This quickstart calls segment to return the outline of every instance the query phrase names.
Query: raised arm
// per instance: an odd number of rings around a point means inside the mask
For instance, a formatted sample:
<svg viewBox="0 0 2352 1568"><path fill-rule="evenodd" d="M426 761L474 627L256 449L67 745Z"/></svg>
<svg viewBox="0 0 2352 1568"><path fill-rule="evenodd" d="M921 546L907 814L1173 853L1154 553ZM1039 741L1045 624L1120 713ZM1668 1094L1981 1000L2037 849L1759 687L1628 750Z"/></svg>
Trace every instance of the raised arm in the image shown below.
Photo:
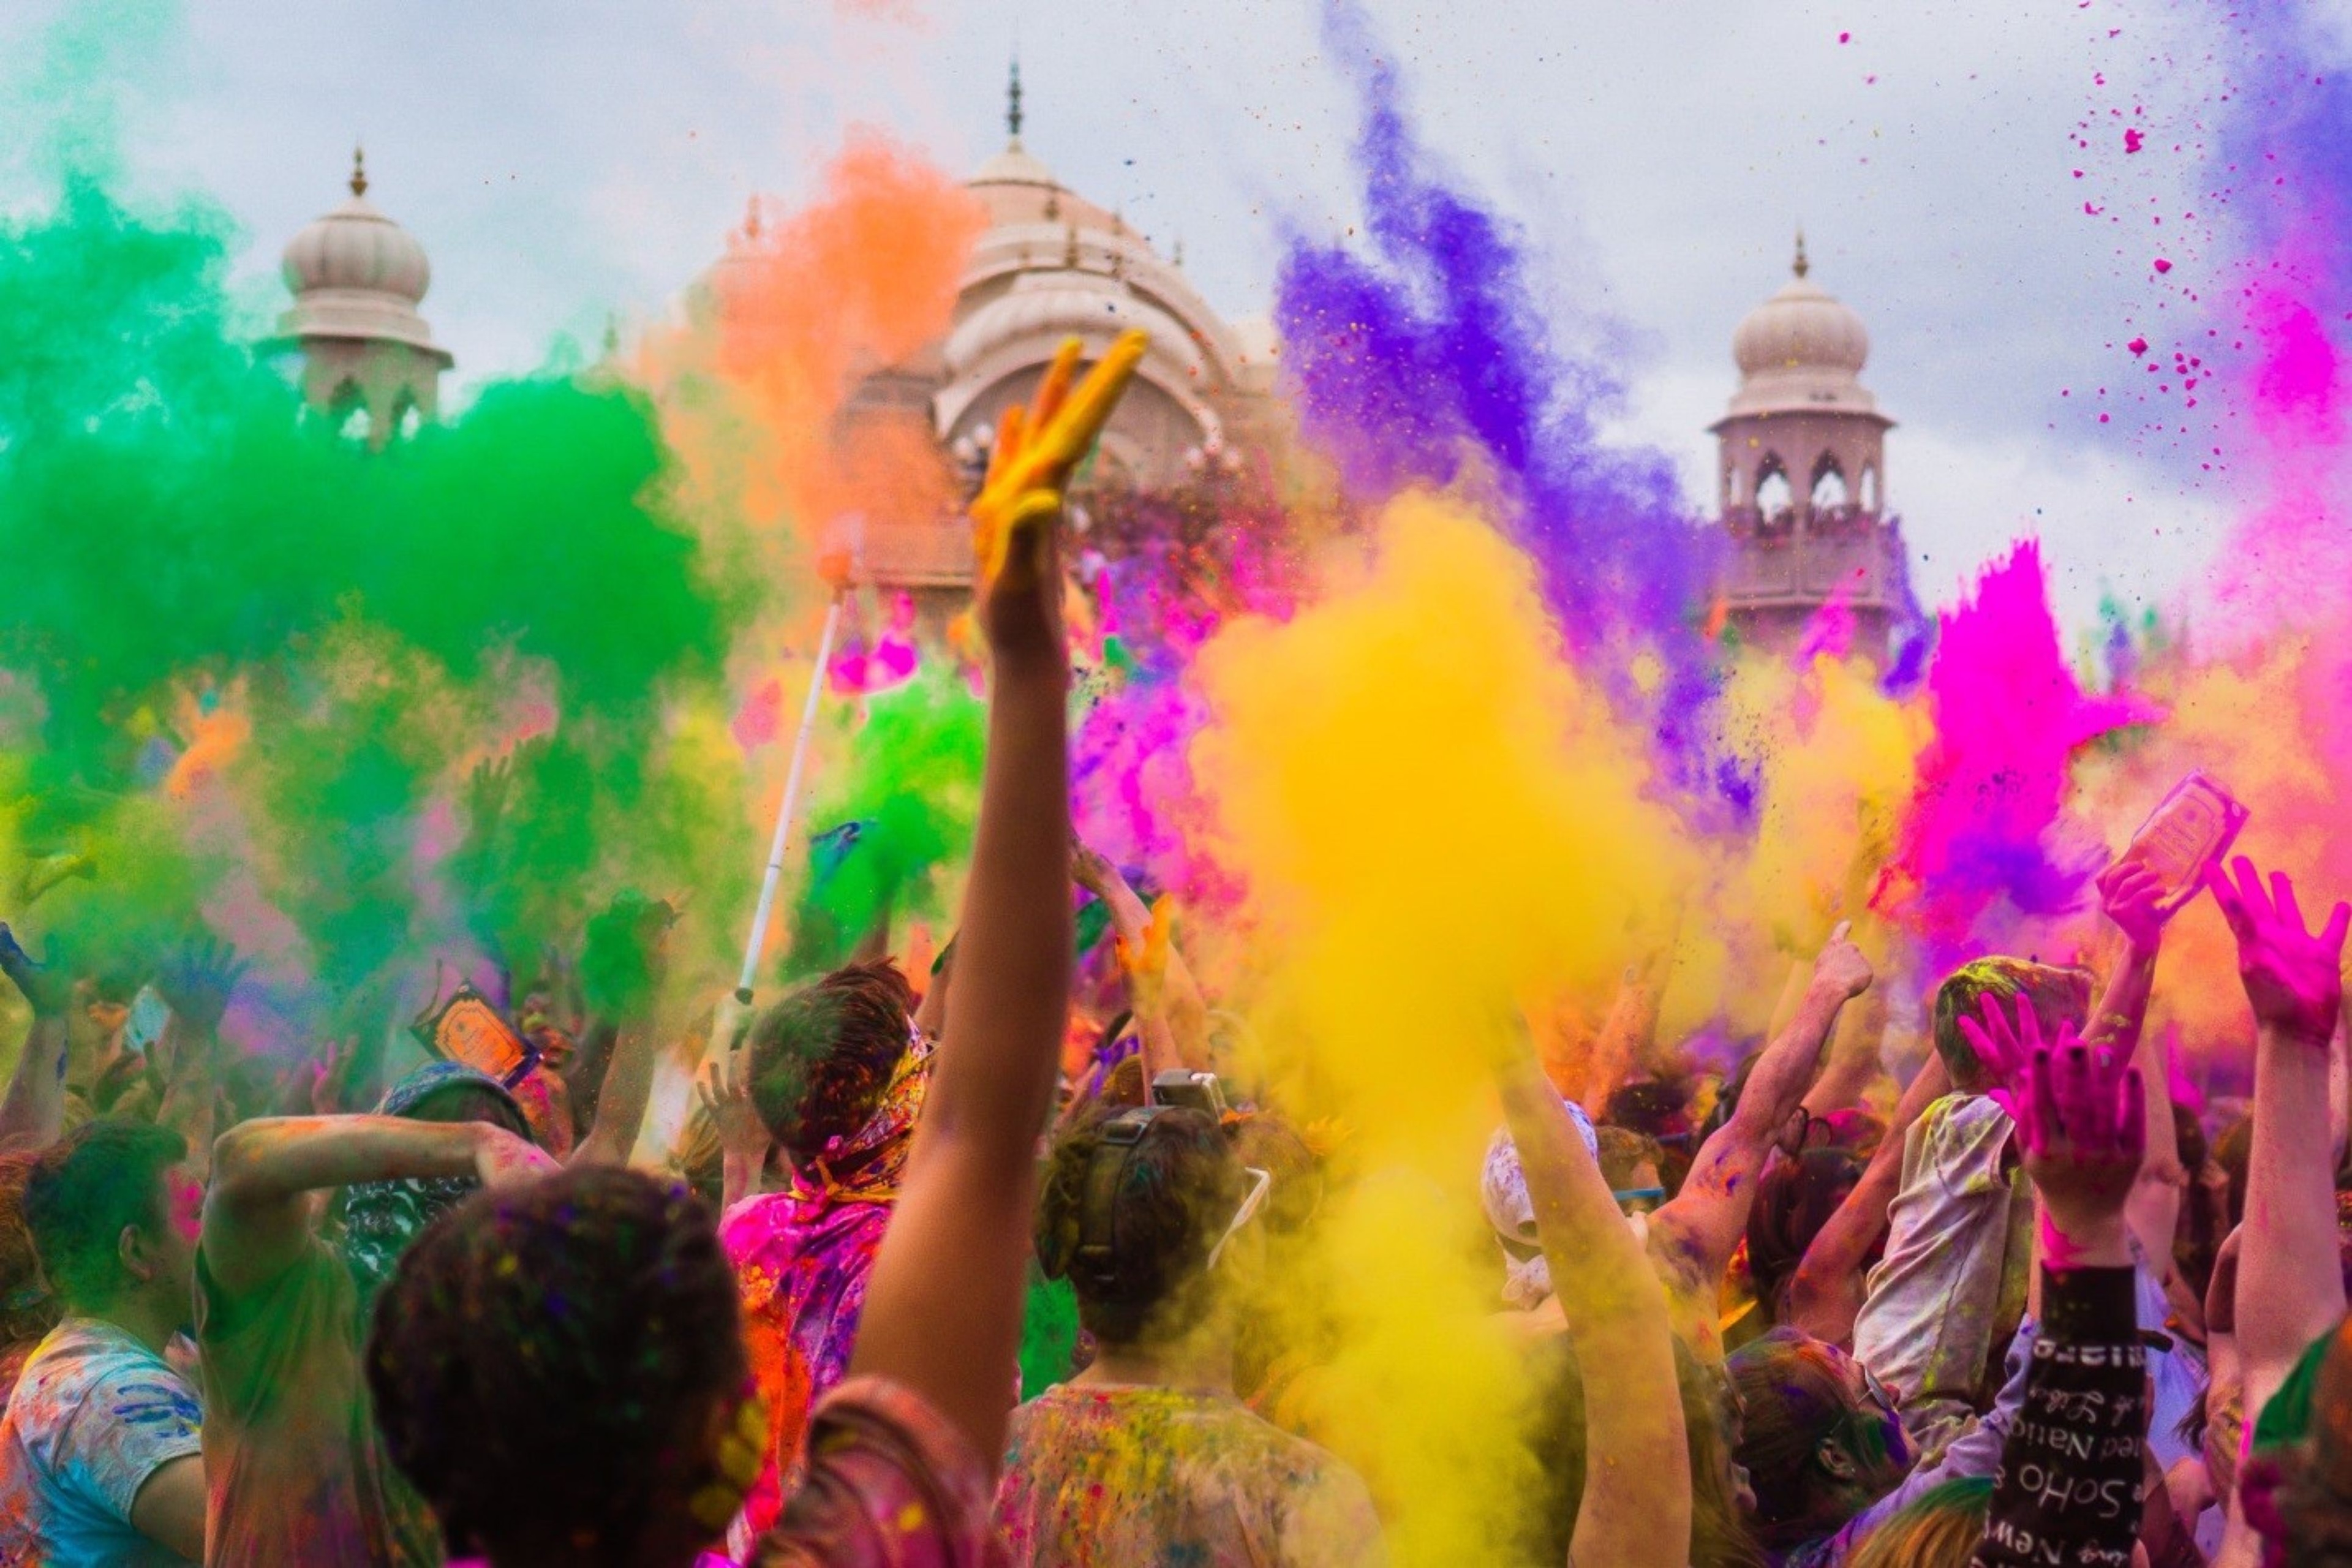
<svg viewBox="0 0 2352 1568"><path fill-rule="evenodd" d="M1059 615L1061 486L1092 444L1144 350L1142 332L1125 333L1079 387L1066 394L1080 349L1066 342L1040 388L1034 413L1008 409L973 515L981 571L977 614L992 658L982 794L946 1022L897 1212L873 1266L851 1371L894 1378L939 1409L992 1464L1001 1453L1015 1380L1034 1190L1035 1142L1051 1107L1072 963L1066 710L1068 668Z"/></svg>
<svg viewBox="0 0 2352 1568"><path fill-rule="evenodd" d="M650 1100L657 1040L654 1016L674 912L668 903L624 894L590 923L582 970L590 1006L598 1017L608 1020L616 1041L595 1101L593 1125L569 1157L567 1164L625 1164L637 1140Z"/></svg>
<svg viewBox="0 0 2352 1568"><path fill-rule="evenodd" d="M313 1212L308 1195L317 1190L384 1180L477 1177L488 1184L555 1167L533 1144L487 1122L435 1123L380 1115L261 1119L242 1123L215 1141L199 1244L204 1263L226 1292L242 1295L265 1286L296 1260L310 1234Z"/></svg>
<svg viewBox="0 0 2352 1568"><path fill-rule="evenodd" d="M56 1141L63 1130L68 1041L67 1015L72 1001L73 979L54 939L50 944L48 963L33 963L5 923L0 923L0 968L24 996L32 1011L33 1023L0 1105L0 1152L40 1149Z"/></svg>
<svg viewBox="0 0 2352 1568"><path fill-rule="evenodd" d="M1866 990L1874 979L1870 963L1848 938L1848 924L1840 922L1817 959L1812 974L1790 1021L1758 1060L1731 1118L1702 1144L1681 1190L1648 1221L1654 1249L1663 1247L1684 1288L1712 1291L1727 1265L1746 1224L1757 1180L1774 1141L1795 1115L1818 1068L1822 1047L1845 1003Z"/></svg>
<svg viewBox="0 0 2352 1568"><path fill-rule="evenodd" d="M1897 1104L1893 1121L1853 1190L1816 1234L1792 1276L1790 1295L1790 1322L1809 1334L1831 1343L1847 1343L1864 1297L1863 1267L1871 1248L1888 1227L1887 1209L1899 1189L1906 1134L1928 1107L1951 1090L1941 1054L1931 1051Z"/></svg>
<svg viewBox="0 0 2352 1568"><path fill-rule="evenodd" d="M2127 1207L2127 1218L2146 1257L2161 1270L2168 1267L2180 1206L2189 1177L2179 1163L2168 1079L2159 1041L2144 1030L2165 923L2158 906L2163 891L2162 878L2139 861L2124 861L2109 868L2098 879L2104 913L2120 934L2122 946L2085 1030L2085 1039L2120 1053L2137 1067L2144 1097L2147 1135L2143 1166Z"/></svg>
<svg viewBox="0 0 2352 1568"><path fill-rule="evenodd" d="M1081 843L1072 849L1073 880L1103 900L1112 923L1118 954L1129 979L1134 1016L1143 1044L1147 1081L1159 1071L1176 1068L1210 1070L1206 1002L1170 934L1165 904L1156 909L1144 903L1112 862Z"/></svg>
<svg viewBox="0 0 2352 1568"><path fill-rule="evenodd" d="M2129 1563L2142 1514L2137 1507L2147 1416L2147 1375L2135 1312L2134 1271L2124 1210L2140 1171L2146 1141L2145 1098L2126 1051L2079 1040L2068 1026L2051 1047L2036 1047L2021 1084L2015 1113L2023 1162L2040 1202L2042 1315L2025 1382L2023 1412L2005 1439L1986 1529L1973 1561L1986 1568ZM2031 1002L2019 998L2020 1029L2030 1029Z"/></svg>
<svg viewBox="0 0 2352 1568"><path fill-rule="evenodd" d="M1691 1480L1666 1296L1594 1161L1529 1050L1507 1052L1497 1063L1498 1088L1584 1386L1588 1464L1569 1561L1637 1568L1682 1568L1690 1552Z"/></svg>
<svg viewBox="0 0 2352 1568"><path fill-rule="evenodd" d="M2208 880L2238 942L2240 972L2257 1025L2253 1131L2239 1264L2236 1321L2246 1412L2260 1411L2308 1343L2344 1317L2347 1298L2338 1267L2336 1200L2326 1159L2328 1048L2341 1001L2340 966L2352 909L2339 902L2318 936L2307 931L2290 878L2272 872L2268 894L2251 860L2239 856L2229 877L2217 868Z"/></svg>
<svg viewBox="0 0 2352 1568"><path fill-rule="evenodd" d="M1663 991L1663 972L1671 955L1671 948L1654 951L1624 971L1618 993L1589 1053L1580 1103L1595 1120L1603 1116L1610 1098L1648 1048L1655 1033Z"/></svg>

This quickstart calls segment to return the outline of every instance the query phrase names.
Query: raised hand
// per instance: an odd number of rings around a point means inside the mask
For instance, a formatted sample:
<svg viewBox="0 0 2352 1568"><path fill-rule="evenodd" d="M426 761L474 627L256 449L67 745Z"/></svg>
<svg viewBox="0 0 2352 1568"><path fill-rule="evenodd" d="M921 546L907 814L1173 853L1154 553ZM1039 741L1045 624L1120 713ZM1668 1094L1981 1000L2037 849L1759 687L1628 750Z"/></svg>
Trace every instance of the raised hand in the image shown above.
<svg viewBox="0 0 2352 1568"><path fill-rule="evenodd" d="M751 1098L748 1052L737 1051L704 1063L696 1079L697 1097L712 1121L725 1155L763 1162L772 1138Z"/></svg>
<svg viewBox="0 0 2352 1568"><path fill-rule="evenodd" d="M2352 928L2352 905L2336 902L2324 929L2315 936L2308 930L2290 877L2277 870L2270 874L2268 895L2252 860L2241 855L2231 861L2232 878L2215 867L2207 880L2238 942L2240 974L2259 1024L2320 1049L2326 1048L2336 1027L2343 994L2342 967L2347 930Z"/></svg>
<svg viewBox="0 0 2352 1568"><path fill-rule="evenodd" d="M240 962L232 945L208 937L189 940L164 962L155 979L156 988L176 1016L196 1030L207 1032L217 1029L235 988L250 967L249 961Z"/></svg>
<svg viewBox="0 0 2352 1568"><path fill-rule="evenodd" d="M1851 921L1840 921L1832 930L1815 963L1814 984L1835 988L1848 1000L1867 992L1874 978L1874 967L1850 938Z"/></svg>
<svg viewBox="0 0 2352 1568"><path fill-rule="evenodd" d="M2013 1026L1998 995L1988 992L1981 999L1981 1023L1964 1015L1955 1019L1958 1028L1986 1068L1991 1087L1987 1092L2021 1125L2029 1076L2035 1058L2045 1051L2038 1016L2029 995L2021 990L2014 999L2016 1021ZM2058 1046L2076 1043L2076 1032L2071 1025L2062 1026Z"/></svg>
<svg viewBox="0 0 2352 1568"><path fill-rule="evenodd" d="M1083 347L1076 338L1066 339L1046 372L1033 406L1010 405L1002 417L986 479L971 509L980 574L979 619L996 650L1060 654L1058 591L1058 575L1054 558L1058 518L1069 473L1089 451L1145 353L1149 338L1139 329L1122 334L1074 390L1072 383Z"/></svg>
<svg viewBox="0 0 2352 1568"><path fill-rule="evenodd" d="M2126 860L2110 865L2096 879L2104 914L2119 929L2135 949L2151 953L2159 946L2167 918L2160 908L2166 890L2163 877L2142 861Z"/></svg>
<svg viewBox="0 0 2352 1568"><path fill-rule="evenodd" d="M48 944L49 958L46 963L36 963L21 946L10 927L0 921L0 968L26 1000L37 1018L63 1018L70 1006L74 980L73 973L64 960L61 945L54 937Z"/></svg>
<svg viewBox="0 0 2352 1568"><path fill-rule="evenodd" d="M1123 932L1114 936L1117 956L1139 1001L1157 996L1166 981L1171 942L1171 901L1165 895L1151 904L1149 922L1144 931L1132 940Z"/></svg>
<svg viewBox="0 0 2352 1568"><path fill-rule="evenodd" d="M651 1005L667 963L668 933L677 916L671 904L625 891L589 922L579 972L589 1008L610 1020L634 1019Z"/></svg>
<svg viewBox="0 0 2352 1568"><path fill-rule="evenodd" d="M2138 1070L2125 1054L2080 1041L2070 1026L2062 1027L2054 1046L2034 1048L2015 1113L2024 1168L2042 1205L2044 1261L2056 1268L2126 1261L2123 1209L2139 1174L2147 1142L2146 1101Z"/></svg>

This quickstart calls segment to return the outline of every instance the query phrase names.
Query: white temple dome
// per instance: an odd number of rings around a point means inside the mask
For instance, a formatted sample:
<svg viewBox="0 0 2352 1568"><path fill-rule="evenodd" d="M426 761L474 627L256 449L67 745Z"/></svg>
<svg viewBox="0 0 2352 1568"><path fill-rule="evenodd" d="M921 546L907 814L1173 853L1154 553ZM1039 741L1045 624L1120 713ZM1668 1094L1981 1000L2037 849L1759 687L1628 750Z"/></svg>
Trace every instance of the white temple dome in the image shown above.
<svg viewBox="0 0 2352 1568"><path fill-rule="evenodd" d="M413 305L421 300L430 286L430 268L423 246L365 197L367 183L362 162L355 155L350 199L302 229L287 247L283 256L283 274L289 288L298 295L321 289L355 290L396 296Z"/></svg>
<svg viewBox="0 0 2352 1568"><path fill-rule="evenodd" d="M999 184L1025 184L1055 187L1059 183L1049 168L1024 148L1016 136L1001 151L984 163L966 183L972 185Z"/></svg>
<svg viewBox="0 0 2352 1568"><path fill-rule="evenodd" d="M348 201L304 228L285 248L282 271L294 300L279 321L278 338L287 342L313 342L323 340L397 344L431 357L446 367L451 357L436 342L416 307L430 285L430 268L422 245L365 198L367 181L362 156L355 153Z"/></svg>
<svg viewBox="0 0 2352 1568"><path fill-rule="evenodd" d="M1866 362L1870 342L1859 314L1801 276L1793 279L1740 321L1733 337L1734 358L1747 375L1807 369L1822 369L1857 375Z"/></svg>
<svg viewBox="0 0 2352 1568"><path fill-rule="evenodd" d="M1077 335L1096 352L1129 327L1145 330L1156 358L1181 369L1186 379L1196 382L1207 373L1197 345L1173 317L1103 274L1068 270L1023 273L1003 292L958 322L944 343L943 361L950 377L959 377L978 366L1000 347Z"/></svg>
<svg viewBox="0 0 2352 1568"><path fill-rule="evenodd" d="M1857 380L1869 354L1869 336L1859 314L1808 279L1809 265L1800 236L1790 281L1743 319L1733 332L1733 353L1743 381L1732 402L1732 414L1831 406L1854 411L1874 411L1874 400Z"/></svg>

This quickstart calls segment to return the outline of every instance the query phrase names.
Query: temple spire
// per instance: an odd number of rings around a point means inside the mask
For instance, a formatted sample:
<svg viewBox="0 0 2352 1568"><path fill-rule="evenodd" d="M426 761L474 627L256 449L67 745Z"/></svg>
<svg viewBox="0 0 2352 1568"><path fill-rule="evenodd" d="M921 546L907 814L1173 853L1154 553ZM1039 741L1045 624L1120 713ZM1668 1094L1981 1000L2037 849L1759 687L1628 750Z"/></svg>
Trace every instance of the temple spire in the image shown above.
<svg viewBox="0 0 2352 1568"><path fill-rule="evenodd" d="M355 143L352 170L349 183L349 187L353 196L363 196L368 187L368 181L364 166L363 146Z"/></svg>
<svg viewBox="0 0 2352 1568"><path fill-rule="evenodd" d="M1010 65L1007 97L1006 124L1010 140L1017 145L1020 139L1024 118L1022 104L1023 94L1017 54L1012 60Z"/></svg>
<svg viewBox="0 0 2352 1568"><path fill-rule="evenodd" d="M1796 231L1795 250L1792 265L1793 275L1801 279L1808 276L1810 268L1802 229L1801 225Z"/></svg>

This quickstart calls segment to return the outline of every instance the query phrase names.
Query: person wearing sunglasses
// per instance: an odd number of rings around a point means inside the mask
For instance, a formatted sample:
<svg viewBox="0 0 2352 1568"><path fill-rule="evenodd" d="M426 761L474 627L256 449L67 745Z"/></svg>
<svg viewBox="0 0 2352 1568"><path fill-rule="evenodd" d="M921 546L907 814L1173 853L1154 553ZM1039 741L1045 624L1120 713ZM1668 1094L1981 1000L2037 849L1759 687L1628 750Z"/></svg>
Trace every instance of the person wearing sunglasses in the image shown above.
<svg viewBox="0 0 2352 1568"><path fill-rule="evenodd" d="M1087 1112L1055 1142L1035 1217L1038 1258L1049 1274L1069 1279L1097 1352L1088 1369L1014 1411L994 1515L1013 1564L1187 1562L1349 1564L1382 1560L1380 1527L1363 1481L1333 1456L1259 1419L1234 1396L1233 1378L1235 1310L1265 1257L1260 1216L1274 1185L1268 1171L1244 1166L1218 1119L1191 1106L1155 1105Z"/></svg>

